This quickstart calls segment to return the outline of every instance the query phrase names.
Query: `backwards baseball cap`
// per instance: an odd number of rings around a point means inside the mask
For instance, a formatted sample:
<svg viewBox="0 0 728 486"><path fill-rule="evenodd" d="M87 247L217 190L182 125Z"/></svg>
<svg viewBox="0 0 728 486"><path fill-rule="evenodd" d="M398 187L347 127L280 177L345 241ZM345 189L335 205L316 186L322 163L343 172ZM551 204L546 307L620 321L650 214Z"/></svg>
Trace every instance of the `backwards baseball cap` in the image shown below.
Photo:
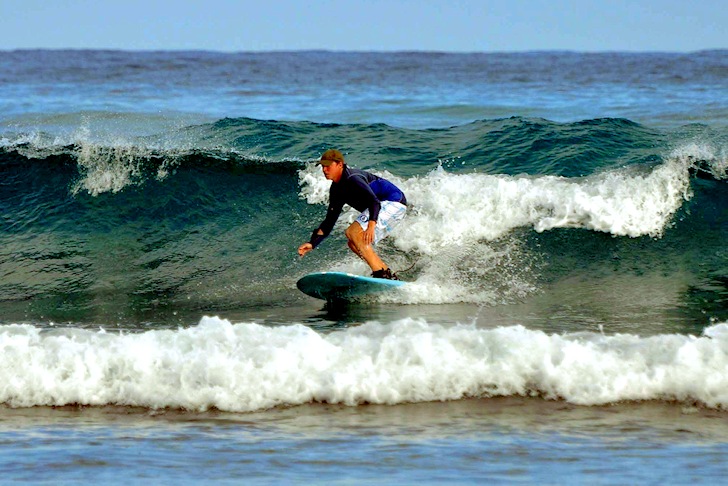
<svg viewBox="0 0 728 486"><path fill-rule="evenodd" d="M344 163L344 159L343 155L339 150L333 149L329 149L323 153L320 160L317 165L329 166L334 162Z"/></svg>

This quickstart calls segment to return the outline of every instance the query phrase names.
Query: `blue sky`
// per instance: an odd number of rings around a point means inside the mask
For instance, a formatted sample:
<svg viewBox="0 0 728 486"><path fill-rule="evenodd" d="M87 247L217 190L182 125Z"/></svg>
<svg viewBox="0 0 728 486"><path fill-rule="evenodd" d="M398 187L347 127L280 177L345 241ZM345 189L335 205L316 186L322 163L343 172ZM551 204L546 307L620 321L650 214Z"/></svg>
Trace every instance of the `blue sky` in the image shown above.
<svg viewBox="0 0 728 486"><path fill-rule="evenodd" d="M534 50L617 51L672 51L681 52L728 47L728 4L723 0L462 0L170 0L0 0L0 49L35 48L104 48L137 50L160 49L193 49L227 51L292 50L310 49L355 50L519 51Z"/></svg>

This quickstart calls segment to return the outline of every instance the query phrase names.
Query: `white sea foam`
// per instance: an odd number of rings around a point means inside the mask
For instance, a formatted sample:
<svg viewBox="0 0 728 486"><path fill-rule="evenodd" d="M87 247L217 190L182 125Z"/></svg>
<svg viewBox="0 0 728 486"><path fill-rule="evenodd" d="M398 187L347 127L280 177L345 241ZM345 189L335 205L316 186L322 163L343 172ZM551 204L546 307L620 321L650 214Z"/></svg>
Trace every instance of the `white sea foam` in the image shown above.
<svg viewBox="0 0 728 486"><path fill-rule="evenodd" d="M76 155L80 176L71 189L73 194L85 191L94 196L108 192L117 193L132 185L144 182L144 162L154 158L154 147L142 145L135 141L118 137L110 142L100 143L94 140L88 127L83 125L74 134L74 145L78 147ZM170 165L175 165L174 154L179 151L172 150L167 152L165 157L161 161L154 177L158 180L164 180L169 174Z"/></svg>
<svg viewBox="0 0 728 486"><path fill-rule="evenodd" d="M75 194L83 189L93 196L107 192L119 192L132 183L133 179L140 177L140 169L138 160L135 156L135 148L118 146L111 149L86 143L82 145L78 154L78 164L83 174L71 190Z"/></svg>
<svg viewBox="0 0 728 486"><path fill-rule="evenodd" d="M27 158L45 158L51 155L68 154L71 146L77 161L79 176L70 189L72 193L86 192L94 196L104 193L117 193L132 185L144 183L146 177L151 176L160 181L167 177L177 162L176 157L184 154L190 149L179 144L171 144L154 145L148 142L140 142L137 138L118 136L100 136L91 129L88 123L84 123L71 133L50 137L39 132L25 134L12 141L10 145ZM143 169L148 160L159 160L155 173ZM157 152L162 152L164 156L158 156Z"/></svg>
<svg viewBox="0 0 728 486"><path fill-rule="evenodd" d="M694 141L679 146L671 152L669 158L675 160L679 163L686 166L698 166L702 169L711 173L712 177L719 180L728 179L728 153L725 145L716 145L715 143L702 141Z"/></svg>
<svg viewBox="0 0 728 486"><path fill-rule="evenodd" d="M388 324L372 323L322 335L300 324L273 328L251 323L234 324L211 316L193 328L123 335L83 330L42 331L29 325L5 326L0 330L0 402L15 407L74 404L102 405L115 404L157 408L168 407L201 410L212 408L230 411L248 411L314 402L354 405L365 403L391 404L508 395L536 395L584 405L594 405L630 400L672 400L701 403L709 407L728 409L728 323L708 327L703 336L663 335L648 337L587 333L552 335L518 326L484 329L469 325L443 326L409 318Z"/></svg>

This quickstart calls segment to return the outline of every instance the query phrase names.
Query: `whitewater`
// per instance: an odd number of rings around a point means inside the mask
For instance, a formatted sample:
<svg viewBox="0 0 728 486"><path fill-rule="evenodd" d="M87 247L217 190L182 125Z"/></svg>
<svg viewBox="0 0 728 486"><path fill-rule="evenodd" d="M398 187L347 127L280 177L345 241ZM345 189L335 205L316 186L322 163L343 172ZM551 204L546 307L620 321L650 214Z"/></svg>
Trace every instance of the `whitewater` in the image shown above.
<svg viewBox="0 0 728 486"><path fill-rule="evenodd" d="M728 323L716 324L706 329L702 336L665 335L642 338L635 335L606 335L586 332L552 335L518 326L482 330L472 325L442 326L414 318L386 324L371 321L353 329L322 335L301 324L272 328L253 323L235 323L207 316L194 328L128 334L66 329L42 331L30 326L9 326L1 331L2 358L0 400L14 407L80 405L123 405L156 409L173 408L204 411L212 408L236 413L315 402L347 405L386 404L516 395L565 400L579 405L596 405L635 400L664 400L698 404L719 409L728 406L728 379L722 371L728 366Z"/></svg>

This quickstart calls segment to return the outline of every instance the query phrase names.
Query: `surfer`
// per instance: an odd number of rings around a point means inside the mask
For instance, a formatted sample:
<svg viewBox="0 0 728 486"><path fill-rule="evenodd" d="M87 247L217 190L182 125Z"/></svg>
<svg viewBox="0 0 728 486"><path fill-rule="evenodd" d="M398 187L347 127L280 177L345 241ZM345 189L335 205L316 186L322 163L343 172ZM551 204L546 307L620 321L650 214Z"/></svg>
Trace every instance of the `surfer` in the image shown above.
<svg viewBox="0 0 728 486"><path fill-rule="evenodd" d="M374 251L372 245L385 238L404 217L407 203L404 193L391 182L366 171L348 167L341 152L335 149L330 149L323 153L319 162L325 177L332 182L329 194L329 204L325 219L312 234L310 241L302 244L298 249L299 255L303 256L315 248L329 235L340 215L345 203L361 212L357 220L348 227L345 233L349 248L372 268L372 277L398 280L396 276Z"/></svg>

